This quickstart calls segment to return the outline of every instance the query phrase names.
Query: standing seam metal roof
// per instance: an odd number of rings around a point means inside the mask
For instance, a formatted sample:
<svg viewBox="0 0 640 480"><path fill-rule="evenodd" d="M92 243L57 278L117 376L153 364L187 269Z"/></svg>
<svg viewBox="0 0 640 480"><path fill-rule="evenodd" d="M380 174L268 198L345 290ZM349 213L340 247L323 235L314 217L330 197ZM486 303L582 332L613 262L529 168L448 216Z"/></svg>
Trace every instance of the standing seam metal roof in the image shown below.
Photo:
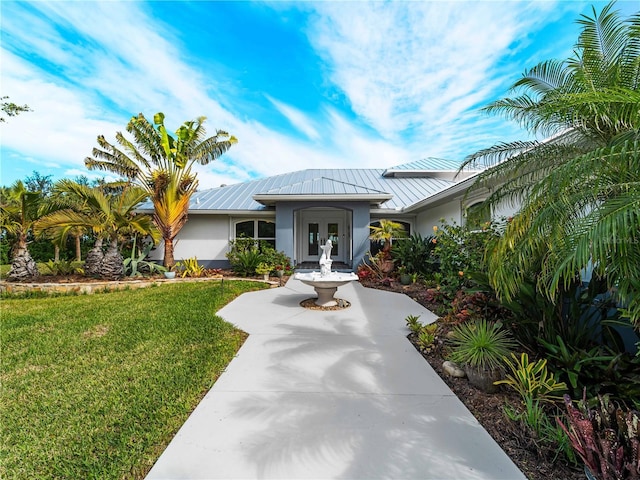
<svg viewBox="0 0 640 480"><path fill-rule="evenodd" d="M383 178L384 169L310 169L277 175L253 181L196 192L191 199L190 212L203 211L263 211L269 208L253 200L253 194L290 194L294 195L317 194L325 194L329 197L334 194L388 193L394 197L383 204L382 209L397 210L410 206L455 184L455 182L434 178L421 177L403 178Z"/></svg>

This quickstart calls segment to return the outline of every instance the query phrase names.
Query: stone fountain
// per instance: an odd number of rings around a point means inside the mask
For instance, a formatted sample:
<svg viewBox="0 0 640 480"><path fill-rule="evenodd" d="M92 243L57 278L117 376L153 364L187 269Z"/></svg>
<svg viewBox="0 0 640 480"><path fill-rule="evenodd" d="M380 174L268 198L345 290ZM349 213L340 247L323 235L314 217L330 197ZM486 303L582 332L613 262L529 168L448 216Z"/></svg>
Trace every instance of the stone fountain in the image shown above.
<svg viewBox="0 0 640 480"><path fill-rule="evenodd" d="M352 272L348 273L332 272L331 269L332 262L330 255L332 248L332 241L328 239L325 245L321 246L322 254L319 262L320 266L320 272L302 273L295 273L294 278L314 288L318 296L315 304L322 307L329 307L337 305L337 301L334 297L338 287L346 284L352 281L358 280L358 276Z"/></svg>

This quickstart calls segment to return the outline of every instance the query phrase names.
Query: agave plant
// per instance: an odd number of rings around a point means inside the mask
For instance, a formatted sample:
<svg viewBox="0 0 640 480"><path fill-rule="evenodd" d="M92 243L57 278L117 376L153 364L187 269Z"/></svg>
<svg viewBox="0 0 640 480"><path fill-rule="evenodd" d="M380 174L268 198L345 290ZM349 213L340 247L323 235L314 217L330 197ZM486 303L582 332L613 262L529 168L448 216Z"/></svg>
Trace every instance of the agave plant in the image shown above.
<svg viewBox="0 0 640 480"><path fill-rule="evenodd" d="M461 365L465 365L484 370L495 370L504 368L504 358L509 356L516 344L507 331L502 328L501 324L488 322L485 318L478 321L460 324L453 329L451 360Z"/></svg>

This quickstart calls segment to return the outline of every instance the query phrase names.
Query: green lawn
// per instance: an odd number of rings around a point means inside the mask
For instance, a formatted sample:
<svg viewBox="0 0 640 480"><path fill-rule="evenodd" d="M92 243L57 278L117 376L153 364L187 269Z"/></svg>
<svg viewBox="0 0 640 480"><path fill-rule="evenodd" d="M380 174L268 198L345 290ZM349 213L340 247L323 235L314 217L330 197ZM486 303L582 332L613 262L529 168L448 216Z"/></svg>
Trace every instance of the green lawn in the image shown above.
<svg viewBox="0 0 640 480"><path fill-rule="evenodd" d="M80 296L22 299L3 299L0 303L1 388L0 395L0 479L48 478L101 479L142 478L242 344L246 335L214 315L218 309L242 292L264 288L262 283L225 281L223 292L218 282L171 284L137 290Z"/></svg>

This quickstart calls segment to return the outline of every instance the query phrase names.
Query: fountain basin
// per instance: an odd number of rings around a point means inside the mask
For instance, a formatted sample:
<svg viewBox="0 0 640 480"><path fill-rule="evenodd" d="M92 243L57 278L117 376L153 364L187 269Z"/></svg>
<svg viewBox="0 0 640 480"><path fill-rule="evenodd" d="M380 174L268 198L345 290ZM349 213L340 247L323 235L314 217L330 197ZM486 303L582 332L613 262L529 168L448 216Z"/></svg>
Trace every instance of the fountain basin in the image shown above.
<svg viewBox="0 0 640 480"><path fill-rule="evenodd" d="M339 287L353 281L358 280L358 276L353 272L349 273L332 272L324 276L317 272L312 272L308 273L296 273L293 278L313 287L319 297L315 302L316 306L327 307L338 305L334 295Z"/></svg>

